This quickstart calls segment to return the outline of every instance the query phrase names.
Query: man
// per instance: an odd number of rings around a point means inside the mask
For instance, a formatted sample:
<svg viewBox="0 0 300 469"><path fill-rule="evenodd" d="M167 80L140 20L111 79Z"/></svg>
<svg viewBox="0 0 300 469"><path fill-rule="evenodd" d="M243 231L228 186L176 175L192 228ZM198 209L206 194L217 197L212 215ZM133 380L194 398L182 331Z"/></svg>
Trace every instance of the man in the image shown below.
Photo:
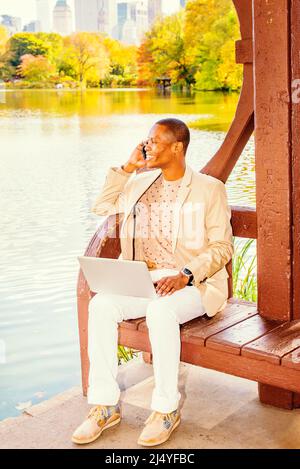
<svg viewBox="0 0 300 469"><path fill-rule="evenodd" d="M94 296L89 305L89 340L88 345L90 364L88 402L93 405L88 417L73 434L72 441L78 444L88 443L98 438L102 431L119 423L121 418L119 404L120 391L116 380L118 365L117 359L118 325L121 321L146 316L152 350L155 384L151 406L152 411L138 440L138 445L153 446L167 441L173 431L180 424L178 380L180 356L180 325L197 317L206 314L211 317L224 308L228 297L226 264L230 261L233 252L230 213L224 184L215 178L195 172L186 164L185 157L190 140L189 130L182 121L175 119L165 119L156 123L150 131L147 141L137 146L126 163L120 168L110 168L103 189L92 211L101 216L116 213L124 213L120 238L122 259L146 261L156 288L157 298L151 299L101 293ZM152 170L133 174L141 168ZM147 156L144 160L143 148Z"/></svg>

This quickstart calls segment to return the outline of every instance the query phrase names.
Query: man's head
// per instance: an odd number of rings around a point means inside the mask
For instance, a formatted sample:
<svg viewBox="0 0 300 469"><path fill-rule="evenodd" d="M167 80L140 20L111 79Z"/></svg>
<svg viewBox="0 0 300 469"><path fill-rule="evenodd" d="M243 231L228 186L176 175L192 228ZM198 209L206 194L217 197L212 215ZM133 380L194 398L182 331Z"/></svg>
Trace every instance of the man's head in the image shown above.
<svg viewBox="0 0 300 469"><path fill-rule="evenodd" d="M151 129L149 133L146 146L145 146L147 154L147 168L158 168L165 169L172 166L182 165L184 161L186 152L190 141L190 133L188 128L185 123L177 119L170 118L158 121Z"/></svg>

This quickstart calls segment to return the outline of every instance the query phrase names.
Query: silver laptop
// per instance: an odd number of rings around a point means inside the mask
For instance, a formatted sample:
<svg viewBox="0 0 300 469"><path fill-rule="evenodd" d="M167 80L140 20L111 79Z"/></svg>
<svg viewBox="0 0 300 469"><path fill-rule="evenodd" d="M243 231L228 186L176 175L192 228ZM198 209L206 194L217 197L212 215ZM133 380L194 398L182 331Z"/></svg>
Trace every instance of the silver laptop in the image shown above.
<svg viewBox="0 0 300 469"><path fill-rule="evenodd" d="M149 298L153 298L158 297L156 293L150 273L147 268L146 263L139 261L133 261L114 259L89 257L85 256L79 256L78 258L80 265L91 291L97 293L102 292L129 296Z"/></svg>

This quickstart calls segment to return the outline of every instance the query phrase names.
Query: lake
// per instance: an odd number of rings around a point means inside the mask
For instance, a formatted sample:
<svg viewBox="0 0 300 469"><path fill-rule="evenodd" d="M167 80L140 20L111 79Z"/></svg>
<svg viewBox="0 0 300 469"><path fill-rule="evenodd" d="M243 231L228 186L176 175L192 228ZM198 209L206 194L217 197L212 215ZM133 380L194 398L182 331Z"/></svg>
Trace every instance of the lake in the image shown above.
<svg viewBox="0 0 300 469"><path fill-rule="evenodd" d="M191 130L191 143L187 157L188 164L198 171L212 157L222 143L237 104L239 96L219 93L163 93L151 90L128 90L91 90L86 92L53 90L49 91L32 90L0 92L0 143L1 147L0 204L1 219L0 242L1 267L0 278L0 419L19 414L23 407L40 402L81 382L76 303L76 284L78 272L77 256L83 254L99 223L99 219L89 211L103 183L108 167L125 163L136 144L147 136L149 128L160 118L177 117L188 123L198 121L199 128ZM255 206L254 144L251 139L227 184L228 197L231 204Z"/></svg>

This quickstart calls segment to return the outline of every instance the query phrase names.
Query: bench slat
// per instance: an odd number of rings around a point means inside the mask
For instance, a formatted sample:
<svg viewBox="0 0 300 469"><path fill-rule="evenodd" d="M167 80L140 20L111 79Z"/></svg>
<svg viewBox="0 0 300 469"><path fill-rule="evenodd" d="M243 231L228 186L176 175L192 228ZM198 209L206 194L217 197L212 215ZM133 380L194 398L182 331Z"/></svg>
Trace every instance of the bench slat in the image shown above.
<svg viewBox="0 0 300 469"><path fill-rule="evenodd" d="M231 298L223 311L212 318L200 317L186 323L181 328L181 341L200 343L205 344L206 339L215 334L226 329L231 326L236 324L245 319L258 314L257 313L256 304ZM145 320L138 324L138 330L142 332L149 332Z"/></svg>
<svg viewBox="0 0 300 469"><path fill-rule="evenodd" d="M205 345L206 340L217 333L223 331L240 322L257 314L257 309L255 304L248 302L234 302L230 301L224 310L216 315L212 319L207 319L207 317L200 317L183 325L181 332L182 341L192 343Z"/></svg>
<svg viewBox="0 0 300 469"><path fill-rule="evenodd" d="M242 348L242 355L247 357L279 364L281 363L281 358L298 348L300 339L300 319L295 321L287 322L280 325L275 330L252 342Z"/></svg>
<svg viewBox="0 0 300 469"><path fill-rule="evenodd" d="M241 354L241 348L245 345L261 337L266 333L278 327L278 323L272 321L268 321L258 315L256 315L242 321L239 323L232 326L227 329L212 336L206 342L206 346L216 350L220 350L237 355Z"/></svg>
<svg viewBox="0 0 300 469"><path fill-rule="evenodd" d="M298 347L298 348L283 357L281 363L283 367L293 368L300 371L300 347ZM300 337L299 340L300 342Z"/></svg>
<svg viewBox="0 0 300 469"><path fill-rule="evenodd" d="M120 328L131 329L139 329L143 331L144 330L148 330L146 324L143 324L142 327L138 327L143 323L145 323L145 317L141 317L136 319L128 320L121 322L119 325ZM235 298L231 298L228 300L228 304L237 304L235 303L242 304L246 304L244 305L253 304L243 300L239 300ZM207 321L210 319L206 319Z"/></svg>

